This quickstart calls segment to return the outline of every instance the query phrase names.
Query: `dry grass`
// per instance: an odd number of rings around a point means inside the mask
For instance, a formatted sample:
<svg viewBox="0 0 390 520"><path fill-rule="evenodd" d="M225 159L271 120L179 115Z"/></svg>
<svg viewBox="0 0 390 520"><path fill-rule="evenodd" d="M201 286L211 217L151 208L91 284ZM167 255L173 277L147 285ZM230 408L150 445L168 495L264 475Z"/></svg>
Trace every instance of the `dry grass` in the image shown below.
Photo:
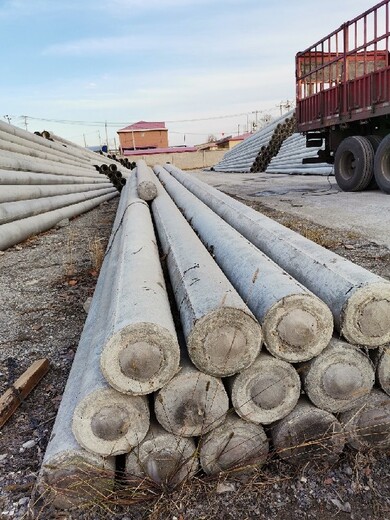
<svg viewBox="0 0 390 520"><path fill-rule="evenodd" d="M75 247L75 241L77 240L77 236L74 230L70 229L67 233L65 244L64 253L64 266L65 276L69 278L73 277L76 273L75 257L74 253Z"/></svg>
<svg viewBox="0 0 390 520"><path fill-rule="evenodd" d="M102 242L103 238L95 238L89 241L89 252L91 263L92 270L99 274L103 262L105 253L104 248Z"/></svg>

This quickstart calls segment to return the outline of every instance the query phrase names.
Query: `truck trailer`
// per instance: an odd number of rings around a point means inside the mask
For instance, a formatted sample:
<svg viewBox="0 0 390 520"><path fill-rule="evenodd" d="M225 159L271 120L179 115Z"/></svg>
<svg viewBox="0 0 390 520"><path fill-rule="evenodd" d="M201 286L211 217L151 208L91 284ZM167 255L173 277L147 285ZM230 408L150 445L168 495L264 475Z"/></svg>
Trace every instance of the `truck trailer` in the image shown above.
<svg viewBox="0 0 390 520"><path fill-rule="evenodd" d="M304 159L306 163L318 162L334 164L335 178L340 188L345 191L360 191L377 185L385 194L390 192L390 0L383 0L351 21L346 22L339 28L310 47L296 55L296 109L297 131L306 135L306 147L321 147L317 157Z"/></svg>

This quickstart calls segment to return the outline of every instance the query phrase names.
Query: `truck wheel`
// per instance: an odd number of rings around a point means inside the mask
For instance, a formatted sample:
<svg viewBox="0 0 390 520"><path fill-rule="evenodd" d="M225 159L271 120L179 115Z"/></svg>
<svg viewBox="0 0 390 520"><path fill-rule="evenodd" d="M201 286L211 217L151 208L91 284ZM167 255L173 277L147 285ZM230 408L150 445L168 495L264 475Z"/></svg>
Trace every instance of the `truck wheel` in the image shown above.
<svg viewBox="0 0 390 520"><path fill-rule="evenodd" d="M336 180L340 188L344 191L362 191L369 185L373 177L374 155L373 146L367 138L360 136L353 136L344 139L337 149L335 156L335 174Z"/></svg>
<svg viewBox="0 0 390 520"><path fill-rule="evenodd" d="M375 155L374 169L374 173L376 182L381 190L386 193L390 193L390 133L382 140L379 146Z"/></svg>

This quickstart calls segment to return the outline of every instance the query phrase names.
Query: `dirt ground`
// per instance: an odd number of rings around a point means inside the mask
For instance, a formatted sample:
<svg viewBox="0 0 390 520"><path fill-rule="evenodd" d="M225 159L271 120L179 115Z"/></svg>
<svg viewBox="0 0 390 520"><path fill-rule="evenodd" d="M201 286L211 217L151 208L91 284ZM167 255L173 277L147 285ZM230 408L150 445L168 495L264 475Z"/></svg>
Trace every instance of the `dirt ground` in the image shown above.
<svg viewBox="0 0 390 520"><path fill-rule="evenodd" d="M115 199L61 227L35 237L0 254L0 396L34 360L46 357L50 360L50 371L0 431L0 516L1 520L30 518L55 519L169 519L173 520L208 519L272 519L283 520L322 519L381 520L390 519L390 461L385 453L357 453L347 447L337 462L321 466L309 464L299 468L292 467L273 456L264 468L242 475L227 475L212 479L200 475L191 482L170 493L145 484L136 491L120 490L106 502L97 501L93 505L70 512L56 512L49 504L29 502L85 319L84 302L93 294L98 269L111 229L117 204ZM390 280L390 250L383 244L361 233L361 229L336 229L322 226L295 213L273 208L265 198L259 196L245 202L315 241Z"/></svg>

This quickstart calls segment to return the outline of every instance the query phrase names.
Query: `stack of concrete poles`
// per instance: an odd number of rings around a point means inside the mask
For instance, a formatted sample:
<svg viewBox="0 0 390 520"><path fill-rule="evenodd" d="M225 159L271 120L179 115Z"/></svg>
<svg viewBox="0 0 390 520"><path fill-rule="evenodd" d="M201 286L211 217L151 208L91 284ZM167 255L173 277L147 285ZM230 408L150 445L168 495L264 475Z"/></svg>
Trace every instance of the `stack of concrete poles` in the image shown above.
<svg viewBox="0 0 390 520"><path fill-rule="evenodd" d="M355 448L389 448L390 396L374 385L375 377L388 392L388 357L384 345L390 341L390 284L268 219L210 188L170 165L154 168L155 175L141 160L123 189L115 222L93 300L40 474L40 487L54 495L56 504L64 508L90 498L87 489L111 491L113 482L114 455L126 454L126 471L129 476L147 477L164 486L173 487L194 475L200 464L206 475L263 465L269 455L268 434L275 452L283 459L295 464L314 459L322 462L338 456L346 441ZM169 302L155 237L151 211L172 296ZM137 185L142 194L145 184L150 206L138 197ZM276 250L272 261L261 249L262 241L268 244L267 255ZM371 361L363 346L378 350ZM333 319L337 328L349 343L335 337ZM179 316L175 329L172 313ZM263 340L268 352L261 351Z"/></svg>
<svg viewBox="0 0 390 520"><path fill-rule="evenodd" d="M253 165L250 171L253 172L262 172L266 170L270 162L275 155L277 155L284 141L295 131L296 123L294 114L293 116L285 119L283 123L277 125L269 142L265 149L259 152Z"/></svg>
<svg viewBox="0 0 390 520"><path fill-rule="evenodd" d="M290 135L294 131L295 123L294 112L291 111L268 124L257 132L246 139L224 155L223 160L212 168L216 171L233 172L240 172L263 171L259 168L265 169L266 165L278 151L284 139Z"/></svg>
<svg viewBox="0 0 390 520"><path fill-rule="evenodd" d="M155 172L202 240L212 252L215 259L263 326L264 342L270 354L262 353L251 366L225 381L236 413L244 420L270 427L275 449L283 457L295 463L305 459L305 445L316 445L316 459L326 458L329 451L340 452L344 443L344 414L352 410L363 410L368 407L373 394L381 397L383 421L379 422L372 412L362 413L371 446L375 448L374 437L390 430L387 400L389 373L388 344L390 340L390 282L325 249L171 165L165 165L165 169L155 166ZM332 338L333 326L328 329L324 348L306 350L309 333L295 324L310 326L315 321L306 316L303 321L298 320L307 309L291 309L287 318L274 322L269 330L253 304L252 296L256 293L257 303L261 300L254 284L250 291L239 279L246 271L247 253L244 236L257 251L267 255L279 266L289 273L284 275L289 281L297 280L331 309L336 330L344 339ZM252 280L256 281L260 272L266 300L271 292L274 298L280 286L277 277L262 266L256 272L256 262L252 260ZM224 244L224 235L227 223L237 230L235 236L227 234L229 247ZM307 401L299 402L299 373ZM281 337L278 350L272 345L276 335ZM367 347L373 353L374 363L367 357ZM298 359L306 351L307 358L304 363ZM320 329L316 322L317 329L312 334L316 338ZM374 386L375 376L382 389ZM329 431L334 432L334 438L328 438ZM235 246L241 253L236 259ZM266 287L267 279L272 285ZM349 432L347 440L352 438Z"/></svg>
<svg viewBox="0 0 390 520"><path fill-rule="evenodd" d="M92 164L89 156L73 147L67 147L0 121L0 250L6 249L33 235L49 229L65 218L71 218L91 209L102 203L115 197L117 193L111 182L100 176Z"/></svg>
<svg viewBox="0 0 390 520"><path fill-rule="evenodd" d="M319 147L306 148L306 138L302 135L298 133L294 133L283 142L279 151L271 160L265 170L266 173L295 174L308 175L333 175L333 167L324 162L320 163L303 164L302 160L306 158L318 158L318 152L322 149Z"/></svg>
<svg viewBox="0 0 390 520"><path fill-rule="evenodd" d="M151 204L154 218L174 295L180 315L184 337L181 361L181 371L156 394L154 412L158 421L165 431L164 435L153 430L150 437L139 445L138 452L148 451L148 460L141 465L143 473L156 481L161 481L159 466L150 462L150 456L159 461L163 452L175 467L180 463L181 473L189 476L194 465L195 449L190 457L177 454L170 458L159 439L166 438L177 444L179 439L204 438L205 434L218 428L225 436L232 436L230 421L226 416L229 406L228 396L220 377L233 374L251 365L260 352L262 340L261 327L201 242L152 172L145 169L143 161L137 161L138 189L145 182L152 183L158 193ZM231 465L237 465L251 457L247 446L237 432L236 447L230 454ZM253 427L245 423L241 428L242 434L249 439L253 437ZM134 456L130 454L127 467L129 472L134 468ZM169 475L163 474L166 482ZM170 483L177 482L175 476ZM257 426L257 432L262 430ZM258 464L263 462L263 457Z"/></svg>

